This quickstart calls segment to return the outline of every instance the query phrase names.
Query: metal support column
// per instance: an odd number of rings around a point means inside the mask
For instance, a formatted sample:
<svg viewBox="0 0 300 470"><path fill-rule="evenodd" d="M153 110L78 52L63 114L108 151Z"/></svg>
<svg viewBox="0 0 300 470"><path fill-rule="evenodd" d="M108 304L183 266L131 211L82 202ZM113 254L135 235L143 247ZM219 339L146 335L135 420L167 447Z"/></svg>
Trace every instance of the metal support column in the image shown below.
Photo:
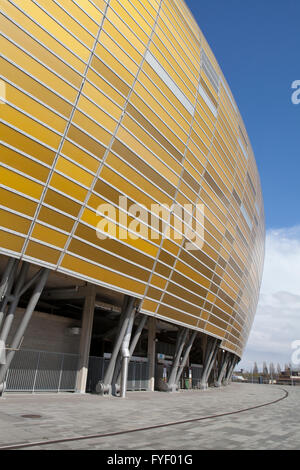
<svg viewBox="0 0 300 470"><path fill-rule="evenodd" d="M96 286L90 283L87 287L87 292L84 305L82 316L82 323L80 343L79 350L79 359L77 376L76 381L76 393L85 393L86 387L88 368L89 356L94 315L96 296Z"/></svg>
<svg viewBox="0 0 300 470"><path fill-rule="evenodd" d="M112 354L110 359L109 364L104 377L103 382L99 382L96 387L96 392L106 396L106 394L110 395L112 391L112 382L117 359L127 328L131 315L134 305L135 300L133 297L125 296L124 302L119 325L118 331L115 342Z"/></svg>
<svg viewBox="0 0 300 470"><path fill-rule="evenodd" d="M235 367L239 361L239 358L235 356L233 362L232 366L230 370L228 380L228 384L231 381L233 372Z"/></svg>
<svg viewBox="0 0 300 470"><path fill-rule="evenodd" d="M200 389L207 389L208 387L208 381L210 374L212 368L218 351L218 340L216 339L211 339L209 343L208 341L207 348L207 352L204 366L200 384Z"/></svg>
<svg viewBox="0 0 300 470"><path fill-rule="evenodd" d="M49 269L43 268L40 274L39 279L35 287L21 321L15 334L10 346L10 349L6 357L6 364L0 365L0 394L4 389L4 381L7 370L8 370L15 353L19 346L32 316L32 314L40 297L46 283L49 273ZM25 269L21 272L19 280L25 280L25 275L28 269ZM20 281L17 287L21 285Z"/></svg>
<svg viewBox="0 0 300 470"><path fill-rule="evenodd" d="M137 344L141 335L142 331L144 328L148 319L149 318L145 315L143 315L138 326L136 331L130 344L130 356L132 356L135 350Z"/></svg>
<svg viewBox="0 0 300 470"><path fill-rule="evenodd" d="M150 391L154 391L155 381L155 366L156 360L155 355L156 345L155 341L156 337L156 320L154 317L150 317L148 321L148 352L147 352L149 368L149 379L148 390Z"/></svg>
<svg viewBox="0 0 300 470"><path fill-rule="evenodd" d="M133 354L142 332L148 319L148 316L144 315L142 315L142 317L139 323L135 333L130 343L129 352L131 358ZM117 394L120 392L120 385L121 373L121 357L118 357L117 363L116 364L115 371L112 383L115 388L114 392Z"/></svg>
<svg viewBox="0 0 300 470"><path fill-rule="evenodd" d="M217 341L216 347L214 351L212 359L209 367L207 373L207 384L208 386L208 382L211 372L211 371L215 363L219 348L218 346L218 342Z"/></svg>
<svg viewBox="0 0 300 470"><path fill-rule="evenodd" d="M16 309L20 299L22 288L24 287L30 264L23 262L19 275L17 279L15 288L14 289L10 305L6 316L3 324L0 336L0 344L5 343L6 341L13 322Z"/></svg>
<svg viewBox="0 0 300 470"><path fill-rule="evenodd" d="M121 351L122 360L121 377L121 385L120 396L123 398L127 397L126 396L127 383L128 371L128 367L130 358L130 354L129 347L131 336L133 324L134 322L135 312L136 311L132 310L124 337L122 344Z"/></svg>
<svg viewBox="0 0 300 470"><path fill-rule="evenodd" d="M205 348L203 352L203 365L202 374L200 382L200 389L205 389L207 385L207 381L206 379L208 367L210 363L213 353L213 348L215 341L214 339L207 336L205 338Z"/></svg>
<svg viewBox="0 0 300 470"><path fill-rule="evenodd" d="M217 380L215 383L215 387L220 387L222 383L222 381L226 371L230 356L230 354L227 350L224 355L223 362L221 365L221 366Z"/></svg>
<svg viewBox="0 0 300 470"><path fill-rule="evenodd" d="M6 341L13 322L16 309L21 295L21 291L25 282L27 274L30 265L24 262L18 276L13 295L10 295L14 280L17 272L18 264L18 260L15 260L15 263L10 263L9 262L3 277L2 291L3 299L1 303L1 309L0 316L2 328L0 330L0 365L6 365ZM10 301L11 303L7 312L7 305Z"/></svg>
<svg viewBox="0 0 300 470"><path fill-rule="evenodd" d="M179 367L178 370L176 377L175 384L178 388L178 384L182 374L184 368L188 360L189 354L193 345L195 339L197 334L197 333L196 329L192 334L190 338L190 340L186 348L183 358Z"/></svg>
<svg viewBox="0 0 300 470"><path fill-rule="evenodd" d="M1 285L0 306L0 331L5 318L7 304L8 304L10 296L17 270L19 261L10 257L8 264L4 273L2 277Z"/></svg>
<svg viewBox="0 0 300 470"><path fill-rule="evenodd" d="M185 328L179 332L178 333L178 339L172 367L171 371L167 385L167 391L168 391L172 392L177 391L176 378L178 370L178 368L182 353L187 338L188 332L188 330L189 329Z"/></svg>
<svg viewBox="0 0 300 470"><path fill-rule="evenodd" d="M223 381L223 385L228 385L228 378L230 369L232 364L233 358L233 354L231 353L229 353L229 357L227 366L224 376Z"/></svg>
<svg viewBox="0 0 300 470"><path fill-rule="evenodd" d="M232 353L230 353L231 355L227 368L227 372L224 381L223 380L224 385L228 385L231 379L232 374L236 363L236 358L234 354Z"/></svg>
<svg viewBox="0 0 300 470"><path fill-rule="evenodd" d="M14 269L14 267L17 262L17 260L13 258L9 258L4 272L1 279L0 284L0 301L2 301L6 294L6 292L8 288L9 280Z"/></svg>

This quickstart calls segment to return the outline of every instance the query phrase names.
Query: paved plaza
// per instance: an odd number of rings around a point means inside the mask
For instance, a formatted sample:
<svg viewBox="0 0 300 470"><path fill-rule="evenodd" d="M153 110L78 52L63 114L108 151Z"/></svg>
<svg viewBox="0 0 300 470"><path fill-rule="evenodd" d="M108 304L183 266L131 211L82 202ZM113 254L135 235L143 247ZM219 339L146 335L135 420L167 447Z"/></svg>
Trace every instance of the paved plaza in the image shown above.
<svg viewBox="0 0 300 470"><path fill-rule="evenodd" d="M285 389L289 397L274 404L235 414L147 430L110 436L31 447L29 449L75 449L154 450L237 449L300 449L300 387L233 383L220 389L212 388L205 391L183 391L172 394L160 392L128 392L127 398L101 397L97 395L61 394L6 394L0 400L0 448L13 443L28 443L123 431L237 411L273 401L285 396ZM28 418L23 415L39 415L41 416Z"/></svg>

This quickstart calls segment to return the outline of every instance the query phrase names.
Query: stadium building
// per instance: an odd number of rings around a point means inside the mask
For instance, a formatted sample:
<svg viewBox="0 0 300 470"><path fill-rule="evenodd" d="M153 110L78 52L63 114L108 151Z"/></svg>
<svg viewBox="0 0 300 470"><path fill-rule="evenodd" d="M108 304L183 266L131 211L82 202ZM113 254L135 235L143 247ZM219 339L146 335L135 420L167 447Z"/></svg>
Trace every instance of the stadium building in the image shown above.
<svg viewBox="0 0 300 470"><path fill-rule="evenodd" d="M263 203L259 177L251 145L238 108L220 68L198 25L182 0L4 0L1 4L2 45L1 74L1 134L3 141L0 157L0 391L68 391L125 394L126 390L176 390L180 387L204 388L228 383L235 365L241 358L256 311L263 266L265 233Z"/></svg>

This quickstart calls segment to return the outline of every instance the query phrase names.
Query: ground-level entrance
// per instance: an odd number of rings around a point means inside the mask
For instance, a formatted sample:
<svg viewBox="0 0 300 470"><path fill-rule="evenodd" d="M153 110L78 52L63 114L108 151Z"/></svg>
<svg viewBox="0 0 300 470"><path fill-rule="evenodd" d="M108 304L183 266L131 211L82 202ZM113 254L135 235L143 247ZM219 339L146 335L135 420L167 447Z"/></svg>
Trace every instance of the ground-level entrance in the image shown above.
<svg viewBox="0 0 300 470"><path fill-rule="evenodd" d="M130 295L96 285L15 259L0 258L0 269L2 273L0 288L0 393L15 391L25 392L62 391L85 393L113 394L124 397L127 390L162 390L171 392L183 388L205 388L212 383L218 386L230 379L237 357L221 348L221 339L155 316L146 315L140 311L141 300Z"/></svg>
<svg viewBox="0 0 300 470"><path fill-rule="evenodd" d="M78 354L59 353L44 351L21 349L15 353L14 357L6 377L6 392L26 392L30 393L47 392L75 392L79 358ZM149 386L149 366L148 359L144 357L131 356L128 369L127 391L139 391L148 390ZM89 362L86 389L87 393L97 393L97 384L103 380L111 357L111 353L105 353L103 357L89 356ZM178 385L180 389L199 389L200 385L203 366L191 363L189 367L184 367L182 375ZM168 382L172 368L172 360L162 359L163 355L158 352L156 361L155 374L155 390L165 390L163 385Z"/></svg>
<svg viewBox="0 0 300 470"><path fill-rule="evenodd" d="M79 354L74 354L58 353L45 351L29 350L24 349L17 351L6 376L6 392L27 392L31 393L40 392L75 392L79 358ZM147 358L141 358L133 356L130 361L128 372L127 391L133 391L148 390L148 362ZM97 383L103 379L109 363L110 354L106 354L102 357L90 356L86 389L86 392L95 393Z"/></svg>

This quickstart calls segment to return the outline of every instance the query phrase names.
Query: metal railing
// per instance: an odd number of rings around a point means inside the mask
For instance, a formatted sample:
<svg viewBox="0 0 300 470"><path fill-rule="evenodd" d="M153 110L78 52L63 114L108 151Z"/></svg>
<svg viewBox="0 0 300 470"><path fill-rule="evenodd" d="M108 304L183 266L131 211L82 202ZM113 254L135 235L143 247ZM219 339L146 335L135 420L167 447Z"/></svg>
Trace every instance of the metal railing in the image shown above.
<svg viewBox="0 0 300 470"><path fill-rule="evenodd" d="M76 388L76 379L78 368L79 355L75 354L61 353L33 350L22 349L16 351L12 362L6 376L6 383L5 392L74 392ZM127 390L147 390L148 386L148 362L146 358L139 358L134 356L130 359L128 374ZM109 362L109 358L90 356L86 392L93 392L98 381L102 380Z"/></svg>
<svg viewBox="0 0 300 470"><path fill-rule="evenodd" d="M76 380L78 368L79 355L75 354L51 352L34 350L21 349L16 351L6 377L6 392L74 392L76 388ZM132 391L148 390L149 370L147 358L137 357L133 356L130 361L128 372L127 390ZM94 392L98 382L103 380L109 361L109 357L103 357L89 356L89 363L86 392ZM202 365L192 364L191 367L192 375L191 379L187 378L183 373L179 385L180 388L191 388L196 389L200 388L200 384L202 373ZM170 365L165 363L166 373L168 377L170 370Z"/></svg>
<svg viewBox="0 0 300 470"><path fill-rule="evenodd" d="M193 364L191 365L192 375L192 388L195 389L199 389L200 387L203 369L203 365L199 365Z"/></svg>
<svg viewBox="0 0 300 470"><path fill-rule="evenodd" d="M149 381L149 372L148 361L136 360L132 358L129 364L128 373L127 390L132 390L139 391L148 389Z"/></svg>
<svg viewBox="0 0 300 470"><path fill-rule="evenodd" d="M130 360L128 370L127 390L132 391L139 391L148 389L149 374L148 361L146 358L141 358L132 356ZM109 361L109 357L102 357L90 356L89 361L89 365L87 381L87 385L86 392L94 392L98 382L103 380Z"/></svg>
<svg viewBox="0 0 300 470"><path fill-rule="evenodd" d="M79 355L73 354L43 351L21 349L16 351L6 377L6 385L5 390L10 392L14 391L33 392L31 393L44 391L55 392L74 391L75 389Z"/></svg>

